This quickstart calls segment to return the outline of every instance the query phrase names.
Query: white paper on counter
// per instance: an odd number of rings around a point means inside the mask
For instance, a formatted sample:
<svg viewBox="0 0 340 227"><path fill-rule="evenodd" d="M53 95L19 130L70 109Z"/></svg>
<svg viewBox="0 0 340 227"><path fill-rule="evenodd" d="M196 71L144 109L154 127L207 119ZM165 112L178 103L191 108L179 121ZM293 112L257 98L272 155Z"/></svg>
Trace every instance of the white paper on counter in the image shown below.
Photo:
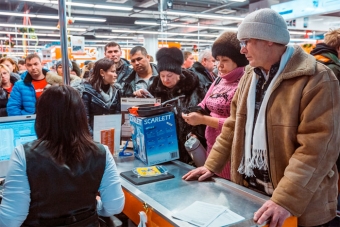
<svg viewBox="0 0 340 227"><path fill-rule="evenodd" d="M226 211L224 212L213 221L208 227L220 227L228 225L239 222L240 221L245 219L245 218L237 214L226 208Z"/></svg>
<svg viewBox="0 0 340 227"><path fill-rule="evenodd" d="M226 207L211 204L198 201L196 201L188 207L180 211L173 215L173 217L190 223L201 227L207 227L211 223L220 215L224 212L226 211Z"/></svg>
<svg viewBox="0 0 340 227"><path fill-rule="evenodd" d="M109 115L96 115L94 116L93 137L94 141L100 142L100 131L109 129L114 128L114 147L115 152L119 152L120 148L121 127L122 115L120 114L113 114Z"/></svg>

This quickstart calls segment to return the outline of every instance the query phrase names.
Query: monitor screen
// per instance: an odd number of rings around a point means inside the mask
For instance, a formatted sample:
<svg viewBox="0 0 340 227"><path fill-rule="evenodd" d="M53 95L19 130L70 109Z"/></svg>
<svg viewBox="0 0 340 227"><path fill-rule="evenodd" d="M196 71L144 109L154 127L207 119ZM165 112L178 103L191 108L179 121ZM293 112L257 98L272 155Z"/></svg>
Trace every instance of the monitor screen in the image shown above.
<svg viewBox="0 0 340 227"><path fill-rule="evenodd" d="M3 119L0 118L0 133L1 137L0 144L0 162L5 161L10 159L11 154L16 146L33 140L37 138L36 135L34 126L35 122L35 117L25 117L23 115L21 120L20 117L13 117L12 120L10 116Z"/></svg>

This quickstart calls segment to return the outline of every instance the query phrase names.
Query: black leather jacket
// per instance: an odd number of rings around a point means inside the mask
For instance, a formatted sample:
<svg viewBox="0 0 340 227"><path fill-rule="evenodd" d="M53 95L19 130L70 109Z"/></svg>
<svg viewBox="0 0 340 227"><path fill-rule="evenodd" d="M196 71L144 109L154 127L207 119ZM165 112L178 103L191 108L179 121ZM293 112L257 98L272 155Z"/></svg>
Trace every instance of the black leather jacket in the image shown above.
<svg viewBox="0 0 340 227"><path fill-rule="evenodd" d="M200 62L195 62L191 68L189 69L192 71L198 76L199 80L199 82L201 85L205 90L206 93L209 89L211 85L215 79L215 77L214 79Z"/></svg>
<svg viewBox="0 0 340 227"><path fill-rule="evenodd" d="M82 95L83 102L85 107L88 120L89 124L89 128L92 135L93 131L93 123L94 115L99 115L116 114L121 112L121 104L120 99L121 97L120 90L113 86L113 95L111 101L107 103L104 100L102 95L93 88L91 84L90 84L86 82L84 84L84 88L85 88Z"/></svg>
<svg viewBox="0 0 340 227"><path fill-rule="evenodd" d="M7 107L8 99L9 95L7 91L0 86L0 117L8 116L7 111ZM18 80L16 76L14 76L18 74L11 73L10 76L10 82L14 85ZM0 84L1 86L1 82Z"/></svg>

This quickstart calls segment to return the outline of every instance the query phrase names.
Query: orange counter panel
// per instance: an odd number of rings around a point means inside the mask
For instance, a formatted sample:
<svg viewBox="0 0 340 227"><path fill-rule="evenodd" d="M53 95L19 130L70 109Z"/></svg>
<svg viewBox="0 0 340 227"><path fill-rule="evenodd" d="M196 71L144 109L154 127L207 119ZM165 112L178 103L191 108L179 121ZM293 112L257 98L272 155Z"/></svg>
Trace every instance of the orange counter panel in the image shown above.
<svg viewBox="0 0 340 227"><path fill-rule="evenodd" d="M171 224L152 209L152 207L145 207L145 205L133 195L123 188L123 190L125 197L125 206L123 210L123 213L127 216L128 216L137 226L140 220L139 214L140 210L146 212L148 221L147 223L147 227L169 227L174 226ZM287 219L286 220L284 224L283 227L297 227L297 218L295 217L291 217ZM268 227L269 225L264 226Z"/></svg>
<svg viewBox="0 0 340 227"><path fill-rule="evenodd" d="M125 206L123 210L123 213L127 216L128 216L137 226L140 220L139 213L140 211L144 211L147 215L147 227L169 227L174 226L171 224L166 220L154 211L151 207L147 208L145 208L144 204L140 201L134 196L126 190L123 187L123 191L125 196Z"/></svg>

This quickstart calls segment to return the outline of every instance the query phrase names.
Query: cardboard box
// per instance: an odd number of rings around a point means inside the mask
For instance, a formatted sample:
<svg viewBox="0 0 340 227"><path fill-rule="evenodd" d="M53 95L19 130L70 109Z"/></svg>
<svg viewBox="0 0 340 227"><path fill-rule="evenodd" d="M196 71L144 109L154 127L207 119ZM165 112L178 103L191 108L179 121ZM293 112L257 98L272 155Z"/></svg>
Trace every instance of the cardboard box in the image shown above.
<svg viewBox="0 0 340 227"><path fill-rule="evenodd" d="M130 123L133 129L132 132L133 149L136 157L149 166L162 163L173 160L178 159L179 155L177 135L176 129L175 116L172 112L166 113L150 117L137 117L133 115L129 115L130 119Z"/></svg>

